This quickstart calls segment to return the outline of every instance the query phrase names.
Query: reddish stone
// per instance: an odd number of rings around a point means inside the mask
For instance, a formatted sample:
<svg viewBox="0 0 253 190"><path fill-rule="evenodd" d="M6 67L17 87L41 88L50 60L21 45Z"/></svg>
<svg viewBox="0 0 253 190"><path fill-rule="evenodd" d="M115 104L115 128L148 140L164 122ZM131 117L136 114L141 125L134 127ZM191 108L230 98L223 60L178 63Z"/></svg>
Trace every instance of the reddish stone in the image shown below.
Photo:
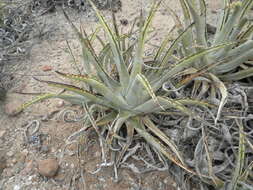
<svg viewBox="0 0 253 190"><path fill-rule="evenodd" d="M48 159L38 161L38 172L42 175L46 177L54 177L56 174L59 168L59 165L57 160L52 158Z"/></svg>
<svg viewBox="0 0 253 190"><path fill-rule="evenodd" d="M45 72L50 71L53 69L52 66L48 65L45 65L41 67L41 70Z"/></svg>

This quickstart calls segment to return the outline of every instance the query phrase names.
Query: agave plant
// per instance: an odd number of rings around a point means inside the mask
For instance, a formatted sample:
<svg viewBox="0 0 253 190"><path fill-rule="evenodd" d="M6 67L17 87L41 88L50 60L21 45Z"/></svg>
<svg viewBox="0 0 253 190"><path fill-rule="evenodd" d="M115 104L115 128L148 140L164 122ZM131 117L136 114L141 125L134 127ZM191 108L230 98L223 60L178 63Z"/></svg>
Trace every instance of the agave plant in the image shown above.
<svg viewBox="0 0 253 190"><path fill-rule="evenodd" d="M187 68L191 67L191 63L200 59L204 56L219 49L223 49L231 46L231 43L220 44L216 46L205 48L198 52L179 60L174 64L169 64L168 58L172 56L177 44L187 31L183 31L179 38L175 40L169 48L166 48L167 42L167 37L154 56L154 59L148 63L145 61L144 48L151 23L157 9L162 1L153 4L146 18L141 17L139 27L137 33L137 40L132 40L136 35L133 25L129 33L124 34L120 34L114 14L113 17L113 27L110 27L103 17L91 1L90 2L96 13L102 27L107 36L107 40L103 40L98 36L96 30L93 34L88 35L85 30L79 31L64 12L67 19L77 35L81 43L85 73L77 75L65 73L57 71L57 73L64 78L73 80L77 82L76 86L52 81L38 80L54 87L65 89L65 93L57 94L47 93L23 105L19 110L22 110L34 103L49 98L60 98L75 104L83 106L87 111L91 120L91 124L96 130L98 126L107 126L109 123L107 142L110 146L116 146L118 140L123 138L120 132L123 126L127 129L127 142L124 152L130 144L135 131L157 150L171 161L180 167L193 174L197 174L186 165L184 159L173 141L150 119L150 115L154 113L160 113L171 114L180 112L187 117L190 117L208 125L210 124L203 120L188 107L192 105L205 107L212 106L206 102L188 98L174 99L168 97L165 91L162 90L164 83L183 72ZM88 107L91 105L98 105L103 107L104 116L96 120L89 114ZM97 54L92 45L96 38L102 45L101 51ZM85 84L81 89L79 83ZM206 178L209 179L211 177L202 175Z"/></svg>
<svg viewBox="0 0 253 190"><path fill-rule="evenodd" d="M252 23L247 16L248 13L253 4L252 0L234 1L227 0L223 1L223 8L218 18L215 34L210 36L207 29L209 25L207 23L206 5L204 0L199 0L200 12L197 8L196 2L191 0L180 0L180 2L184 11L185 20L185 25L189 26L191 22L194 23L192 28L187 33L181 42L180 51L180 56L184 57L198 51L221 44L225 42L237 42L223 49L204 55L202 59L192 63L193 67L199 70L200 69L207 68L211 73L216 75L223 80L239 80L253 75L253 70L251 60L253 57L253 50L252 52L253 42L252 38L253 32L253 27Z"/></svg>
<svg viewBox="0 0 253 190"><path fill-rule="evenodd" d="M215 27L214 35L208 33L209 24L207 22L207 9L205 0L180 0L181 6L183 10L184 18L184 23L183 25L178 16L170 9L180 34L177 39L175 44L176 48L174 49L176 53L174 57L168 56L156 57L157 61L161 63L161 67L165 66L169 60L174 61L202 51L208 48L218 46L225 43L230 43L226 48L218 49L203 55L201 59L195 60L188 64L189 68L180 74L185 75L180 82L175 85L179 88L189 83L194 79L193 94L194 96L199 89L200 92L199 97L204 96L211 88L210 98L213 103L219 104L218 112L215 123L217 123L223 106L226 102L227 96L227 89L223 82L226 81L235 81L247 78L253 75L252 59L253 57L253 42L252 38L253 32L253 27L252 23L247 16L249 11L253 4L253 1L249 0L239 1L233 1L227 0L223 1L223 8L218 18L217 26ZM217 94L222 100L216 100Z"/></svg>
<svg viewBox="0 0 253 190"><path fill-rule="evenodd" d="M190 67L181 74L186 76L182 77L180 82L175 85L179 88L188 85L192 85L192 97L204 98L205 99L210 98L215 104L219 105L218 112L215 122L217 126L221 127L218 122L223 107L227 101L228 93L225 83L241 80L253 76L253 70L252 63L253 53L252 49L253 43L252 37L253 33L253 27L252 22L248 18L249 11L253 4L253 0L233 1L227 0L223 1L223 8L218 18L218 23L213 34L208 33L207 12L206 4L204 0L180 0L184 15L184 24L181 23L179 17L171 10L169 10L172 14L181 34L183 35L178 37L179 43L177 43L178 46L176 50L176 59L180 59L194 53L199 52L206 48L216 46L222 43L232 43L225 48L205 54L201 59L190 62L191 68ZM240 130L238 130L240 135L238 144L235 145L239 147L237 159L236 160L234 172L224 188L225 189L241 189L238 184L242 185L243 181L247 181L247 177L244 175L252 164L246 165L247 161L244 142L245 138L243 130L243 125L236 120L237 128L239 126ZM168 59L175 59L174 57L168 57ZM221 96L221 101L216 98ZM248 83L252 84L251 79ZM194 84L190 82L194 80ZM212 165L212 162L208 162Z"/></svg>
<svg viewBox="0 0 253 190"><path fill-rule="evenodd" d="M187 79L192 79L195 77L208 72L216 76L223 81L235 81L247 78L253 75L253 69L252 65L253 51L252 52L253 42L252 38L253 34L253 27L252 23L248 17L249 10L253 5L253 1L249 0L239 1L233 1L227 0L223 1L223 8L218 18L217 25L215 29L214 35L210 35L207 29L211 26L207 24L206 4L204 0L197 1L200 8L199 14L196 2L189 0L180 0L181 5L184 13L184 18L185 24L188 28L192 25L185 35L181 40L181 45L177 51L180 57L186 57L194 52L197 52L207 48L216 46L220 44L235 42L225 48L211 52L205 55L198 61L191 62L193 69L194 74ZM180 32L183 27L178 18L177 20ZM189 82L191 80L185 80L181 83Z"/></svg>

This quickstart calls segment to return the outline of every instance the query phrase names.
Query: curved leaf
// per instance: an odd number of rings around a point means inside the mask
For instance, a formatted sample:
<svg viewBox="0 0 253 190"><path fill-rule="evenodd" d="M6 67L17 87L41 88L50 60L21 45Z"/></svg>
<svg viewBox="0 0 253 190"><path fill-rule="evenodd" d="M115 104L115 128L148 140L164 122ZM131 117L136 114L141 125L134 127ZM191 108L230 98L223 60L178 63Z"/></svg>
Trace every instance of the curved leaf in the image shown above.
<svg viewBox="0 0 253 190"><path fill-rule="evenodd" d="M117 42L116 36L110 28L108 24L106 22L104 18L91 0L88 0L89 2L92 6L95 11L98 18L109 39L113 54L114 54L115 64L119 73L120 78L120 82L122 86L124 86L128 85L129 81L129 74L127 70L127 68L124 62L122 53L120 50L119 44Z"/></svg>
<svg viewBox="0 0 253 190"><path fill-rule="evenodd" d="M65 84L51 81L47 81L36 79L37 80L41 82L46 83L50 86L56 87L70 91L80 95L86 98L90 101L94 103L100 104L108 107L115 108L115 104L113 103L111 103L105 100L101 97L96 96L96 95L91 93L87 91L72 85Z"/></svg>
<svg viewBox="0 0 253 190"><path fill-rule="evenodd" d="M183 164L184 164L183 158L181 156L179 151L178 150L178 149L175 144L170 138L169 140L169 137L157 127L154 124L149 118L149 116L148 118L147 116L142 119L144 124L145 124L145 126L149 129L160 139L169 146L173 153L175 153L175 154L180 162Z"/></svg>
<svg viewBox="0 0 253 190"><path fill-rule="evenodd" d="M102 83L96 80L97 79L91 79L93 78L86 76L88 75L80 75L68 74L57 71L56 72L56 73L66 78L72 79L75 80L84 82L88 84L93 88L97 90L98 93L102 95L108 100L115 103L117 105L121 106L121 107L125 106L127 108L128 106L124 99L123 98L120 94L120 93L113 89L111 89L107 87Z"/></svg>
<svg viewBox="0 0 253 190"><path fill-rule="evenodd" d="M171 78L178 73L192 66L191 64L195 61L202 58L205 54L206 55L211 52L216 51L223 48L236 43L225 43L227 44L223 44L205 49L200 51L180 60L177 64L173 65L168 72L164 73L162 76L151 83L152 86L154 91L157 91L163 84L165 82Z"/></svg>
<svg viewBox="0 0 253 190"><path fill-rule="evenodd" d="M197 174L182 163L169 151L167 147L162 144L159 140L148 133L145 129L142 123L136 118L134 119L130 119L126 122L130 124L146 141L150 144L165 156L171 161L177 165L178 166L190 173L195 175Z"/></svg>
<svg viewBox="0 0 253 190"><path fill-rule="evenodd" d="M246 70L239 71L235 73L223 75L219 76L219 78L225 81L236 81L246 78L253 76L253 68L248 68L250 69L244 69Z"/></svg>

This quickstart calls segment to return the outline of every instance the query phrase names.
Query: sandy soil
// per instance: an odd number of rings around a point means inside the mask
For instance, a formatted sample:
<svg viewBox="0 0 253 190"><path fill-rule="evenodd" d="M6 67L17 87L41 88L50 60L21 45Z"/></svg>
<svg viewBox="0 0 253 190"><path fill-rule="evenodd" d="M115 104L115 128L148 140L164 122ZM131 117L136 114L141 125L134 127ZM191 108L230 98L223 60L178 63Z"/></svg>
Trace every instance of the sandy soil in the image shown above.
<svg viewBox="0 0 253 190"><path fill-rule="evenodd" d="M10 93L16 91L30 93L37 92L56 91L36 81L30 76L21 77L15 76L17 82L11 90L5 103L0 105L0 159L0 190L28 190L32 189L45 190L85 189L96 190L115 190L119 189L123 190L128 189L135 190L139 189L146 190L156 189L163 190L173 190L177 189L175 184L167 172L151 172L140 175L136 174L129 170L123 169L119 169L119 182L114 182L113 173L112 168L105 168L95 174L89 173L96 169L101 160L101 155L98 141L95 134L92 133L88 135L87 139L81 140L66 147L65 140L73 133L82 127L81 123L69 123L63 122L61 118L57 117L62 110L69 109L80 111L75 107L70 107L68 103L56 99L52 100L47 100L32 106L19 115L14 117L8 116L5 112L6 107L12 110L19 105L32 98L32 96ZM63 71L72 73L76 72L73 66L71 57L67 52L66 39L68 41L76 57L80 62L80 47L71 29L64 19L63 14L59 11L56 12L44 15L38 18L37 22L42 26L44 24L43 30L45 33L43 37L35 42L31 50L30 57L24 61L25 67L18 73L29 75L38 76L44 79L61 80L54 73L55 70ZM156 34L152 41L152 44L159 44L163 35L173 27L174 23L166 10L166 6L162 6L155 19L153 26L156 30ZM150 6L150 1L132 0L124 0L122 3L122 10L117 13L118 19L127 19L130 24L138 14L141 8L146 9ZM54 178L45 178L38 174L37 167L37 161L52 157L58 160L60 168L57 174ZM77 25L81 22L87 31L92 31L98 25L93 13L78 13L72 10L68 10L71 19ZM24 132L28 123L34 120L39 121L41 126L33 136L38 140L28 141L24 138ZM178 13L181 13L177 0L166 0L165 5L169 6ZM216 10L217 6L216 1L210 1L211 10ZM110 19L110 15L108 11L103 11L107 18ZM123 31L129 26L122 26ZM83 148L78 152L78 146ZM49 67L48 71L42 71Z"/></svg>

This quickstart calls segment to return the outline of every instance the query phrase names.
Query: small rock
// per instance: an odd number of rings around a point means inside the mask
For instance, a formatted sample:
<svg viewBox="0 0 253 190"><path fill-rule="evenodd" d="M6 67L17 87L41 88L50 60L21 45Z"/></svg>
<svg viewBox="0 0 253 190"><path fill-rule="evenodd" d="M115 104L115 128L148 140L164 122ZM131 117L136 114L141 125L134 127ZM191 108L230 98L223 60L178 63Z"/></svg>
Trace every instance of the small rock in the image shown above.
<svg viewBox="0 0 253 190"><path fill-rule="evenodd" d="M14 116L18 114L20 112L19 108L20 102L19 102L15 100L14 100L10 102L5 104L5 108L4 109L6 114L10 116Z"/></svg>
<svg viewBox="0 0 253 190"><path fill-rule="evenodd" d="M0 138L1 138L6 134L6 130L0 130Z"/></svg>
<svg viewBox="0 0 253 190"><path fill-rule="evenodd" d="M26 149L24 149L24 151L23 149L21 153L26 157L28 156L29 151Z"/></svg>
<svg viewBox="0 0 253 190"><path fill-rule="evenodd" d="M85 160L81 160L81 163L82 165L85 164Z"/></svg>
<svg viewBox="0 0 253 190"><path fill-rule="evenodd" d="M41 67L41 70L45 72L50 71L52 70L52 66L48 65L45 65Z"/></svg>
<svg viewBox="0 0 253 190"><path fill-rule="evenodd" d="M11 160L12 165L13 164L16 164L17 163L17 159L15 158Z"/></svg>
<svg viewBox="0 0 253 190"><path fill-rule="evenodd" d="M14 173L12 169L13 168L6 168L4 169L2 174L4 175L2 176L9 177L10 177L14 175Z"/></svg>
<svg viewBox="0 0 253 190"><path fill-rule="evenodd" d="M51 152L54 153L56 152L56 149L55 148L51 148Z"/></svg>
<svg viewBox="0 0 253 190"><path fill-rule="evenodd" d="M5 154L9 157L12 157L14 154L14 152L12 151L10 151Z"/></svg>
<svg viewBox="0 0 253 190"><path fill-rule="evenodd" d="M59 108L63 107L65 103L63 100L59 100L57 103L56 107Z"/></svg>
<svg viewBox="0 0 253 190"><path fill-rule="evenodd" d="M46 177L54 177L56 174L59 168L59 165L57 160L52 158L48 159L38 161L38 172L42 175Z"/></svg>

